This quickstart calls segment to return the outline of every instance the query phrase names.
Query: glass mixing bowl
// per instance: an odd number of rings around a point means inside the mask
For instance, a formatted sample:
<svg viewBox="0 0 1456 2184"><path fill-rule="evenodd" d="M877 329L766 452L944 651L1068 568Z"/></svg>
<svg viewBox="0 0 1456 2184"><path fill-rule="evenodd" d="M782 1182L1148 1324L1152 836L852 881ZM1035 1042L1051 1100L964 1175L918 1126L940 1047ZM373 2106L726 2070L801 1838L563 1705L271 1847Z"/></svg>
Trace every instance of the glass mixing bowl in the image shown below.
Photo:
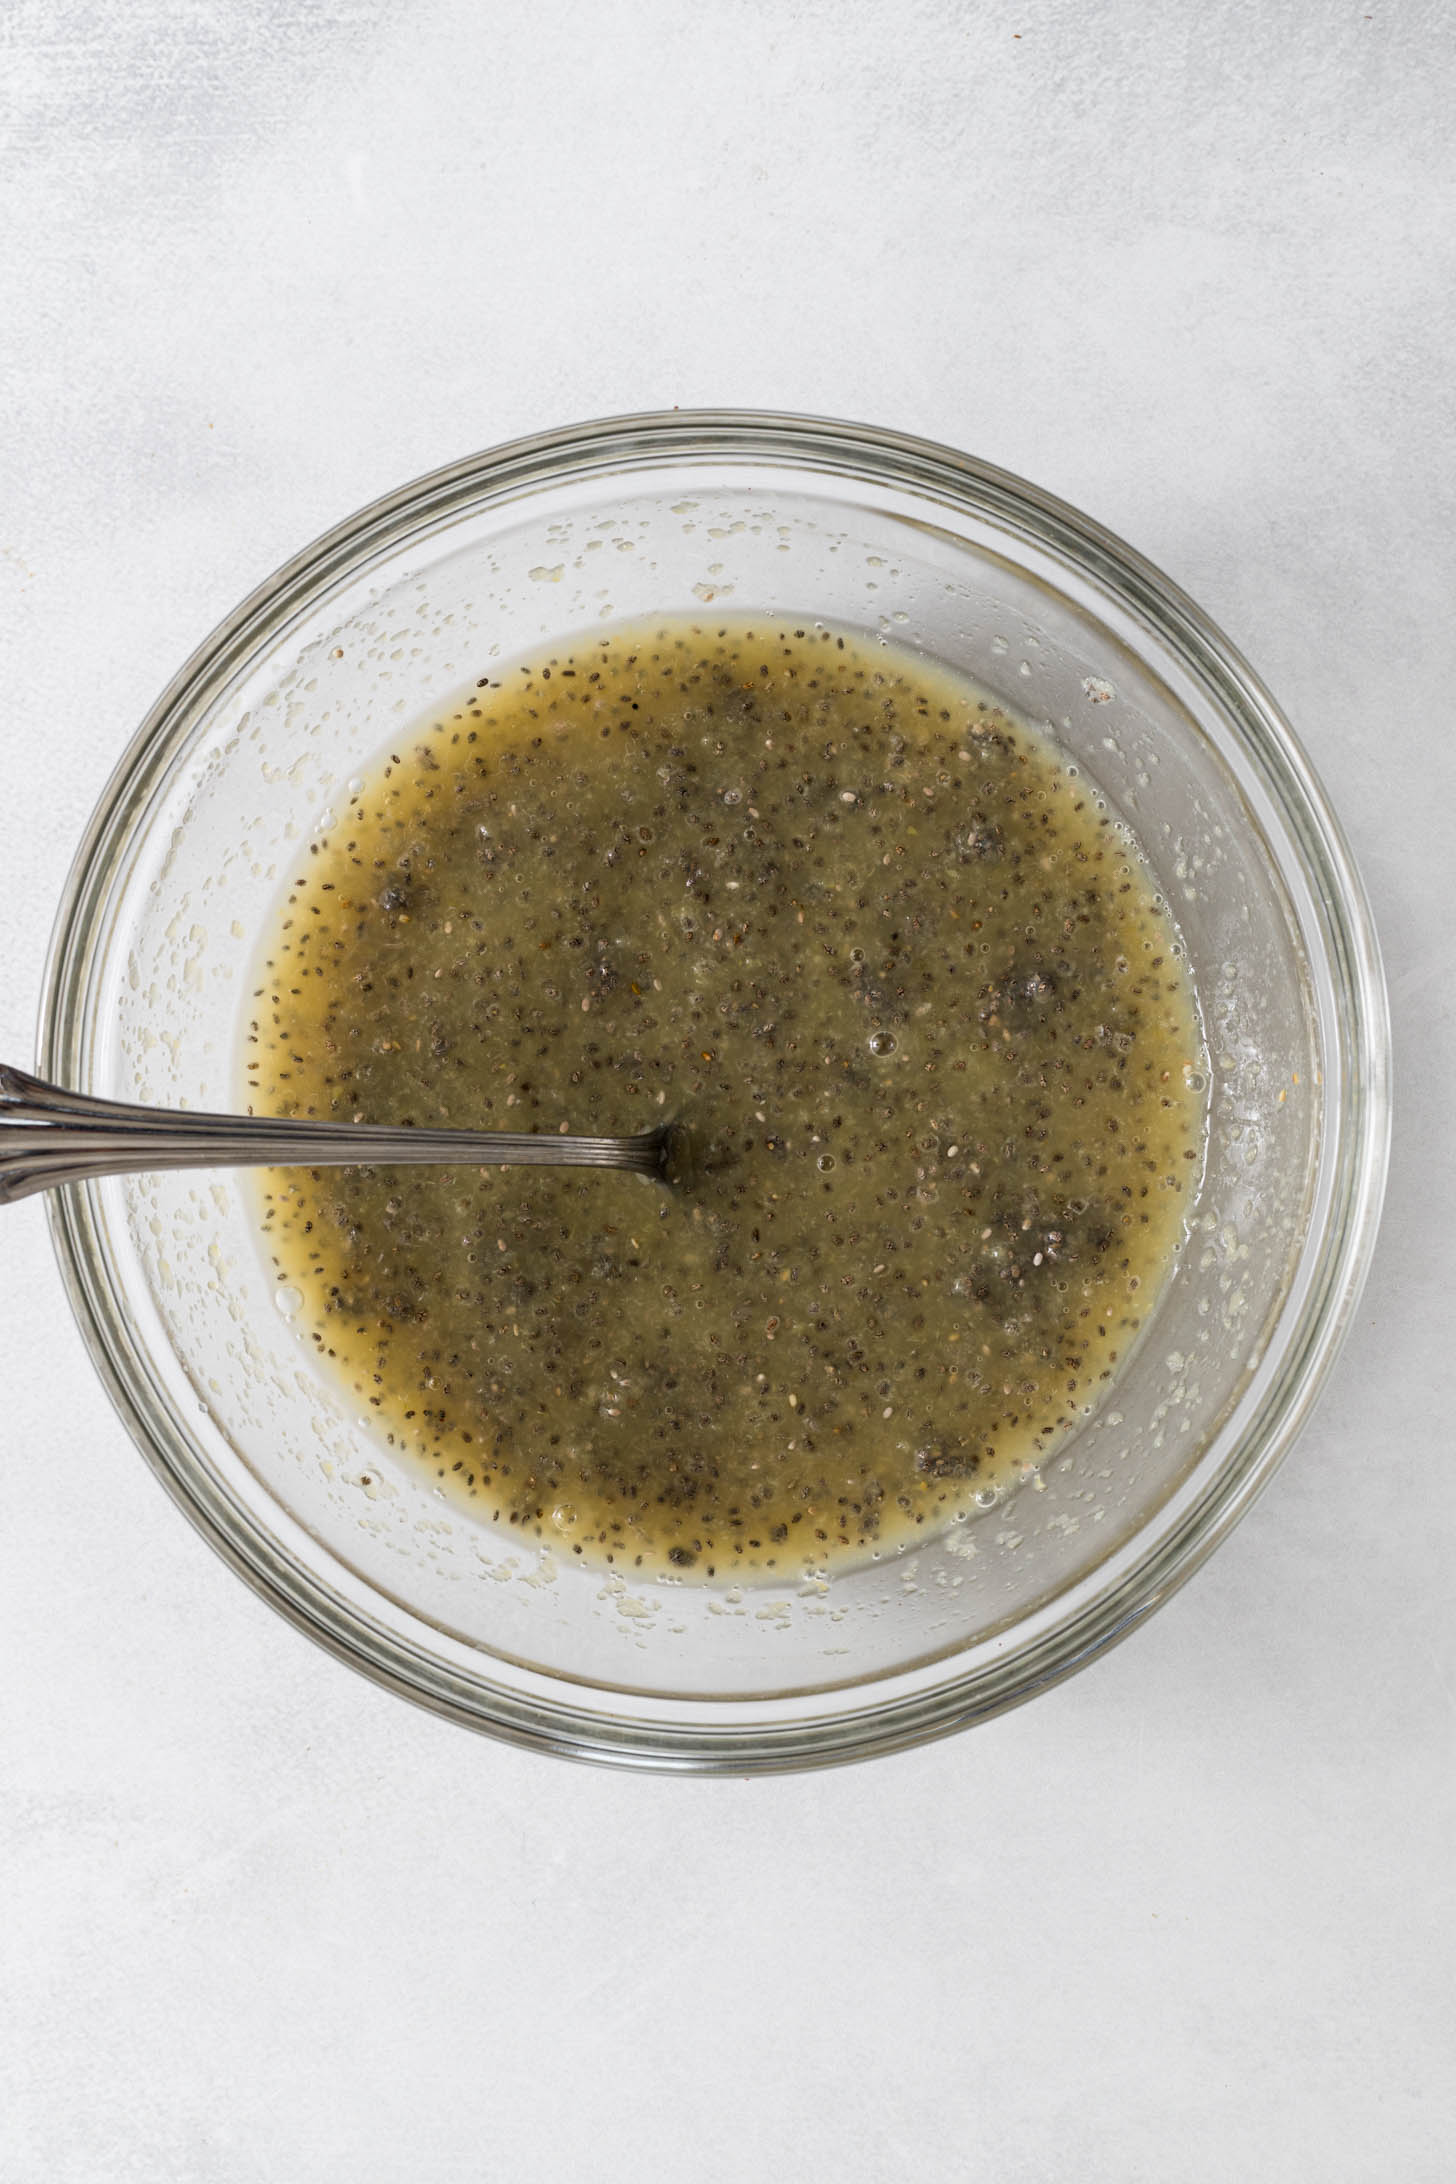
<svg viewBox="0 0 1456 2184"><path fill-rule="evenodd" d="M1048 733L1132 825L1182 933L1208 1038L1208 1155L1176 1271L1099 1411L1026 1483L968 1523L847 1574L729 1588L613 1577L470 1522L381 1446L346 1389L321 1373L263 1258L245 1176L177 1174L70 1188L51 1200L58 1257L87 1342L128 1427L173 1497L223 1556L298 1627L376 1680L463 1723L562 1754L648 1766L737 1772L829 1762L906 1745L1005 1708L1063 1677L1147 1618L1248 1508L1306 1417L1355 1304L1376 1229L1388 1138L1388 1030L1376 938L1340 829L1278 709L1225 639L1162 575L1094 523L1035 488L958 453L883 430L777 414L670 412L567 429L496 449L416 482L343 523L273 577L208 639L156 705L119 765L77 855L54 937L40 1044L45 1075L108 1096L219 1109L241 1104L241 1043L255 952L300 852L395 732L500 660L587 628L664 611L778 613L851 625L958 666Z"/></svg>

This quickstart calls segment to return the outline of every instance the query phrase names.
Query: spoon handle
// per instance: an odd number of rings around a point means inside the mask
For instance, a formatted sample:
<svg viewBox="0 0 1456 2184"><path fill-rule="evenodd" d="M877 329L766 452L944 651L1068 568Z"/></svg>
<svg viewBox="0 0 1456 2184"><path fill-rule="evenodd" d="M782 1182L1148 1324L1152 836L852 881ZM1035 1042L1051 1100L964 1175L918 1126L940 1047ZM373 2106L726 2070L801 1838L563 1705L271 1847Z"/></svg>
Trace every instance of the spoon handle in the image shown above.
<svg viewBox="0 0 1456 2184"><path fill-rule="evenodd" d="M61 1184L128 1173L230 1166L336 1166L365 1164L564 1165L617 1169L663 1178L674 1127L670 1122L634 1136L602 1137L353 1124L278 1117L254 1117L147 1108L64 1090L0 1063L0 1205Z"/></svg>

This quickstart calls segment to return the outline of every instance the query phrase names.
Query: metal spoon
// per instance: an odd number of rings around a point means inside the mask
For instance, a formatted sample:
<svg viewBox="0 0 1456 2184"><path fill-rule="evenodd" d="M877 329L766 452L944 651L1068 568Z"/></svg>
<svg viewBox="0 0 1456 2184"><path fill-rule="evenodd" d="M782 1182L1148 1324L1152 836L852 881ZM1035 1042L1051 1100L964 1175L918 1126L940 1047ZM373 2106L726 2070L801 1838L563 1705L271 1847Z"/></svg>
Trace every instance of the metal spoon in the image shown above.
<svg viewBox="0 0 1456 2184"><path fill-rule="evenodd" d="M337 1166L363 1164L568 1165L627 1170L665 1181L684 1134L674 1121L633 1136L600 1137L368 1125L153 1109L66 1091L0 1063L0 1205L61 1184L127 1173L229 1166Z"/></svg>

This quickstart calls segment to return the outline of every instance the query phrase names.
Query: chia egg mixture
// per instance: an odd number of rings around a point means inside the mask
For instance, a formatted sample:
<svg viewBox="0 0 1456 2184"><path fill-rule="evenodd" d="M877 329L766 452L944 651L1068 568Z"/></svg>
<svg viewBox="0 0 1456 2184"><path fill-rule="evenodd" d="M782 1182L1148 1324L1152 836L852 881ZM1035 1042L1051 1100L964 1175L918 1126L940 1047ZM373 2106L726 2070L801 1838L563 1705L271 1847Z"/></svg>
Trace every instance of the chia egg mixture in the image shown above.
<svg viewBox="0 0 1456 2184"><path fill-rule="evenodd" d="M261 1218L277 1278L303 1295L298 1325L398 1454L479 1518L600 1564L713 1577L843 1565L922 1539L1026 1477L1097 1403L1154 1303L1179 1245L1203 1147L1202 1045L1183 954L1129 832L1040 734L940 665L844 631L761 616L748 621L666 621L566 640L496 673L397 741L330 830L300 857L252 999L247 1069L253 1111L364 1122L624 1135L678 1118L693 1152L676 1182L582 1169L364 1167L264 1174Z"/></svg>

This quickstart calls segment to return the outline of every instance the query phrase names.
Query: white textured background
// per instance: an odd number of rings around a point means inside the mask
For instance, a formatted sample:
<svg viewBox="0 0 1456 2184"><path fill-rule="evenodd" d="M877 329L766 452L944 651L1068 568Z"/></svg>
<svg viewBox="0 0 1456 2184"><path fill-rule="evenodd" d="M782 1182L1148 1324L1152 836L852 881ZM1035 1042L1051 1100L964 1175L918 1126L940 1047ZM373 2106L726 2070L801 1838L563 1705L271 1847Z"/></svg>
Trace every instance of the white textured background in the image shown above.
<svg viewBox="0 0 1456 2184"><path fill-rule="evenodd" d="M551 0L11 0L0 14L0 696L0 1054L29 1058L46 933L76 835L124 739L184 654L274 564L353 506L421 470L516 432L634 407L715 402L814 408L956 441L1080 503L1166 566L1226 626L1283 698L1346 819L1381 921L1397 1026L1400 1106L1388 1218L1360 1321L1315 1422L1260 1506L1201 1576L1132 1644L1024 1711L933 1749L835 1775L743 1784L612 1777L494 1748L373 1691L275 1620L191 1535L115 1423L70 1326L37 1203L0 1215L0 2060L0 2174L10 2184L730 2181L785 2172L852 2183L1446 2183L1456 2172L1452 1989L1456 1287L1453 661L1456 35L1445 7L1313 0L942 0L553 4Z"/></svg>

